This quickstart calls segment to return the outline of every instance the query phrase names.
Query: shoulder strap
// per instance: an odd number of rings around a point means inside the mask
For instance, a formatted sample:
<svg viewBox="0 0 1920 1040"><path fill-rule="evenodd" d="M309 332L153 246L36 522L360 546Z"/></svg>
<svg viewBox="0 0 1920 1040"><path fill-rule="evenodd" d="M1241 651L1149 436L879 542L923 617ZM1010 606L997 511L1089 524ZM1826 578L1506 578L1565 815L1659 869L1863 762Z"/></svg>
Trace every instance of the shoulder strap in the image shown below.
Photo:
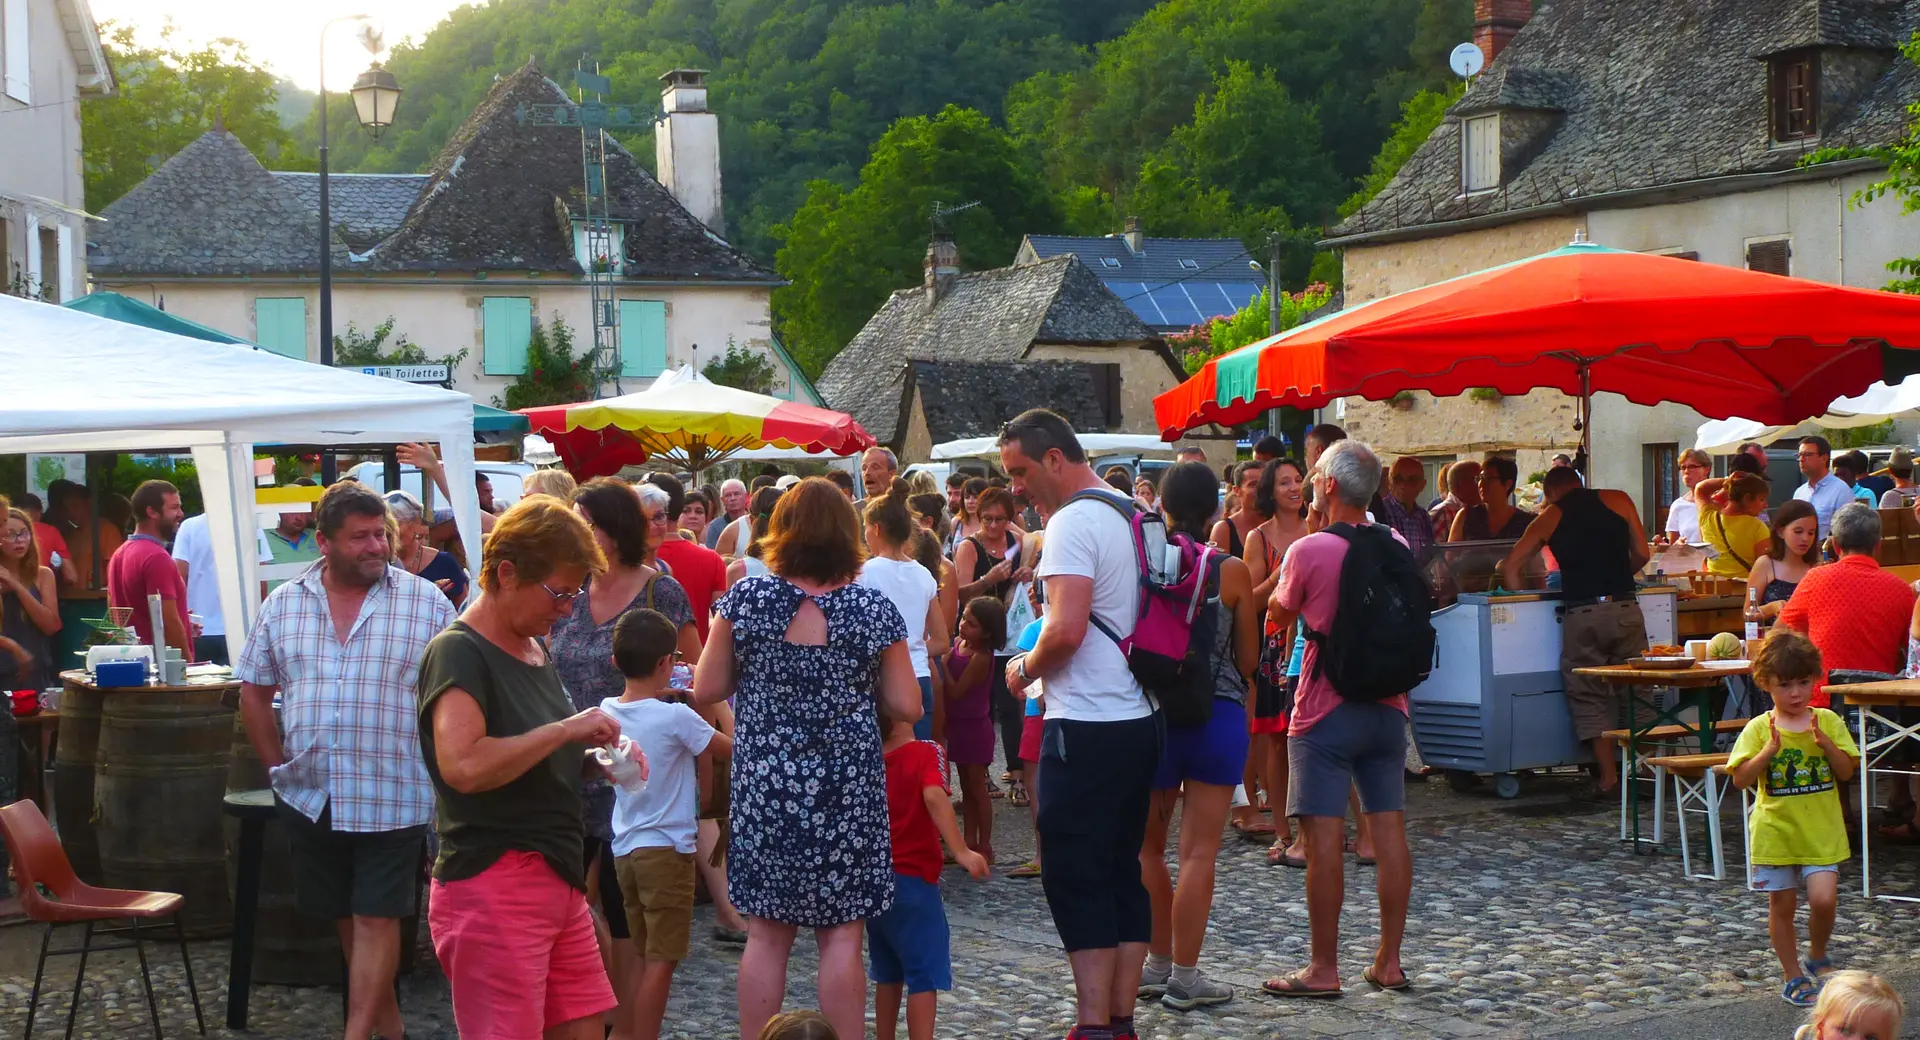
<svg viewBox="0 0 1920 1040"><path fill-rule="evenodd" d="M1753 564L1733 547L1727 535L1724 516L1719 510L1713 510L1713 516L1715 525L1722 543L1726 548L1727 554L1731 556L1740 567L1751 571Z"/></svg>
<svg viewBox="0 0 1920 1040"><path fill-rule="evenodd" d="M1120 514L1131 526L1134 516L1140 511L1137 503L1130 497L1124 497L1111 490L1087 489L1074 494L1062 505L1061 510L1077 501L1089 500L1102 502ZM1113 641L1124 653L1128 644L1110 627L1089 609L1089 623Z"/></svg>
<svg viewBox="0 0 1920 1040"><path fill-rule="evenodd" d="M643 588L646 609L655 609L654 589L661 575L657 570L647 581Z"/></svg>

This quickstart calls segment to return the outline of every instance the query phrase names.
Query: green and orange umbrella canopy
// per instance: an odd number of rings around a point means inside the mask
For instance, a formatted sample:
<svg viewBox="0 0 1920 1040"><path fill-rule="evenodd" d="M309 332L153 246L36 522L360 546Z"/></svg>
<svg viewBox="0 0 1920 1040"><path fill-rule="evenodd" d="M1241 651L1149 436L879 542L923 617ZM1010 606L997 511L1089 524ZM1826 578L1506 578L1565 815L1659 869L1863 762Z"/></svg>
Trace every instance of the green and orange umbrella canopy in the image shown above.
<svg viewBox="0 0 1920 1040"><path fill-rule="evenodd" d="M687 367L662 376L647 390L614 398L521 410L536 432L552 442L569 471L581 478L613 474L623 467L662 457L695 473L740 451L767 447L796 448L812 453L849 455L875 445L875 439L847 414L716 384Z"/></svg>
<svg viewBox="0 0 1920 1040"><path fill-rule="evenodd" d="M1449 397L1479 386L1514 395L1548 387L1587 400L1595 390L1617 393L1638 404L1681 403L1711 418L1741 417L1787 426L1823 412L1834 399L1859 393L1887 373L1887 348L1920 349L1920 298L1778 276L1677 258L1620 251L1578 241L1552 252L1351 307L1208 361L1199 373L1155 399L1156 423L1167 440L1207 423L1242 424L1275 407L1317 408L1343 396L1382 400L1412 389Z"/></svg>

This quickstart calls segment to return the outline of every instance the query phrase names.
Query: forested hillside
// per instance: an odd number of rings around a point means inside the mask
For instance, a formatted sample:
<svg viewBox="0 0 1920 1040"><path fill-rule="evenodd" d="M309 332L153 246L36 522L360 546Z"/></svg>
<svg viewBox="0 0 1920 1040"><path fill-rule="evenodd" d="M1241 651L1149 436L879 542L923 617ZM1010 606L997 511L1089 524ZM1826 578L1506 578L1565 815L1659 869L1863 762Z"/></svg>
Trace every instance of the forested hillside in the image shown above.
<svg viewBox="0 0 1920 1040"><path fill-rule="evenodd" d="M807 368L817 372L891 290L916 280L930 204L984 201L954 225L968 267L1004 265L1024 232L1108 233L1133 213L1156 235L1226 235L1259 244L1272 231L1286 236L1288 284L1306 281L1315 237L1368 177L1404 110L1410 121L1399 151L1430 127L1451 79L1444 55L1471 33L1470 0L728 0L497 0L457 11L423 39L396 49L389 63L407 91L396 126L376 143L352 126L345 104L334 109L334 162L344 170L422 169L496 76L532 58L563 84L582 59L612 76L615 101L653 104L660 72L679 65L709 69L712 107L721 115L728 237L777 266L795 285L775 297L781 329ZM643 130L624 138L643 162L652 162L650 134Z"/></svg>

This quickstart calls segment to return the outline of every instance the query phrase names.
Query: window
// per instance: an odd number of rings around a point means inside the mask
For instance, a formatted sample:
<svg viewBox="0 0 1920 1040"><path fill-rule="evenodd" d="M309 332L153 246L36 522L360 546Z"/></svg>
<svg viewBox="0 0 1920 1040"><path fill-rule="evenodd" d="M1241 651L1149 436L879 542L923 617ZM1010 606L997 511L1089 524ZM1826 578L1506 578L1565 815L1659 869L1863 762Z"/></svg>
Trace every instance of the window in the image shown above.
<svg viewBox="0 0 1920 1040"><path fill-rule="evenodd" d="M302 297L289 298L256 298L255 303L255 343L264 349L283 356L300 360L308 360L306 329L306 299Z"/></svg>
<svg viewBox="0 0 1920 1040"><path fill-rule="evenodd" d="M65 297L56 293L62 285L61 270L62 253L61 246L61 233L64 229L57 225L51 226L43 224L38 229L40 265L37 274L42 291L50 302L64 302Z"/></svg>
<svg viewBox="0 0 1920 1040"><path fill-rule="evenodd" d="M1643 500L1647 503L1651 516L1644 518L1651 521L1648 531L1664 531L1671 504L1681 494L1681 482L1677 463L1679 450L1678 444L1648 444L1643 446L1644 455L1645 493Z"/></svg>
<svg viewBox="0 0 1920 1040"><path fill-rule="evenodd" d="M1815 55L1810 50L1774 57L1770 64L1769 87L1773 139L1780 141L1793 141L1815 137L1818 132L1817 112L1819 103L1818 70Z"/></svg>
<svg viewBox="0 0 1920 1040"><path fill-rule="evenodd" d="M1102 262L1103 266L1117 269L1121 267L1121 260L1111 257L1103 257Z"/></svg>
<svg viewBox="0 0 1920 1040"><path fill-rule="evenodd" d="M1183 258L1179 260L1179 266L1183 269L1193 271L1199 270L1200 266L1196 260Z"/></svg>
<svg viewBox="0 0 1920 1040"><path fill-rule="evenodd" d="M666 304L660 301L620 300L619 305L619 339L622 377L652 378L664 372L667 366Z"/></svg>
<svg viewBox="0 0 1920 1040"><path fill-rule="evenodd" d="M0 0L0 83L6 96L25 104L30 104L28 0Z"/></svg>
<svg viewBox="0 0 1920 1040"><path fill-rule="evenodd" d="M532 320L531 298L523 297L487 297L482 299L483 373L489 375L518 375L527 371L527 351L531 336Z"/></svg>
<svg viewBox="0 0 1920 1040"><path fill-rule="evenodd" d="M573 224L575 257L583 271L591 271L597 258L602 268L617 276L623 274L624 226L618 223L596 222L598 227L590 227L586 221L576 220Z"/></svg>
<svg viewBox="0 0 1920 1040"><path fill-rule="evenodd" d="M1091 366L1096 396L1102 411L1105 429L1117 429L1123 422L1121 371L1119 364L1096 364Z"/></svg>
<svg viewBox="0 0 1920 1040"><path fill-rule="evenodd" d="M1496 189L1500 183L1500 134L1498 113L1465 119L1462 128L1462 186L1464 193Z"/></svg>
<svg viewBox="0 0 1920 1040"><path fill-rule="evenodd" d="M1746 265L1749 270L1786 276L1791 274L1791 238L1778 238L1748 242L1746 246Z"/></svg>

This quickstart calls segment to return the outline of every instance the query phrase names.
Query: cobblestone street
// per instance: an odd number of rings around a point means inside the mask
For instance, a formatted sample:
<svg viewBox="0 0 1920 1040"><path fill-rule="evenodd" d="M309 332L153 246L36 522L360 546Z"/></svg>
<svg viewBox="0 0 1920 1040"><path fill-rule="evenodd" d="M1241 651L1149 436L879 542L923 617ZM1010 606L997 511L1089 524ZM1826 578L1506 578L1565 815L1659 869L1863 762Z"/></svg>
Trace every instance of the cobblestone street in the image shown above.
<svg viewBox="0 0 1920 1040"><path fill-rule="evenodd" d="M1261 994L1258 982L1304 963L1307 941L1302 872L1265 864L1262 846L1229 838L1220 861L1218 890L1202 970L1239 991L1232 1004L1186 1014L1142 1004L1140 1035L1163 1038L1270 1037L1527 1037L1639 1024L1662 1036L1658 1017L1771 999L1784 1033L1792 1013L1776 996L1781 981L1767 947L1763 900L1745 891L1739 879L1740 834L1728 828L1728 882L1682 881L1677 854L1635 857L1618 841L1615 808L1569 801L1573 783L1554 780L1517 802L1501 802L1488 792L1455 793L1436 780L1409 792L1416 880L1406 945L1410 993L1374 993L1358 979L1376 937L1371 872L1348 861L1348 902L1342 928L1347 994L1337 1001L1289 1002ZM1071 1021L1071 982L1037 882L1000 876L978 885L950 869L945 891L953 928L956 989L941 1000L940 1037L1057 1038ZM1861 900L1857 859L1845 872L1833 954L1838 964L1899 974L1918 968L1917 905ZM688 1038L731 1037L738 950L711 942L711 912L701 908L693 953L676 976L666 1035ZM132 955L107 954L91 962L74 1035L102 1039L151 1035ZM254 992L252 1028L260 1036L317 1039L338 1034L340 992L261 987ZM19 1036L40 930L24 924L0 930L0 1035ZM401 985L410 1038L454 1038L444 982L429 965ZM192 1035L192 1019L175 950L150 953L169 1038ZM224 1031L226 953L222 943L199 943L193 952L211 1036ZM56 1036L64 1025L74 959L55 960L34 1035ZM1920 853L1877 848L1875 880L1891 892L1920 889ZM1002 872L1024 859L1032 840L1024 812L1001 805L996 828ZM794 956L789 1005L812 1005L812 943L803 937Z"/></svg>

